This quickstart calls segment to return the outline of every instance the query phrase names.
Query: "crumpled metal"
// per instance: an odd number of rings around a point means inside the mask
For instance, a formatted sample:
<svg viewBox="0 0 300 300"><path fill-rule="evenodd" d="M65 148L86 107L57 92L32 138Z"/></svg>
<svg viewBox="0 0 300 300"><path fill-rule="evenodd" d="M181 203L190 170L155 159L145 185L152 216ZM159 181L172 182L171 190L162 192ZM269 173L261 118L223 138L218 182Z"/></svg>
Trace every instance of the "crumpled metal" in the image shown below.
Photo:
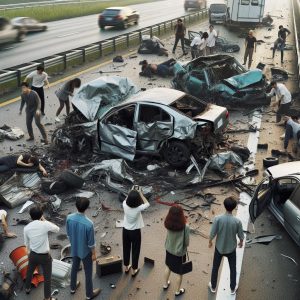
<svg viewBox="0 0 300 300"><path fill-rule="evenodd" d="M225 82L236 89L241 89L261 81L263 75L261 70L257 69L253 70L251 70L245 73L233 76L229 78L221 80L224 82Z"/></svg>
<svg viewBox="0 0 300 300"><path fill-rule="evenodd" d="M216 170L223 172L225 167L226 163L231 163L236 166L241 166L243 165L243 161L242 160L237 154L232 151L226 151L228 152L224 152L212 155L209 160L210 162L208 166L209 169Z"/></svg>
<svg viewBox="0 0 300 300"><path fill-rule="evenodd" d="M123 101L131 95L135 94L138 90L135 84L129 79L125 77L113 76L104 76L89 82L81 86L77 93L76 93L72 99L72 103L89 121L93 121L97 118L99 118L110 108Z"/></svg>
<svg viewBox="0 0 300 300"><path fill-rule="evenodd" d="M11 127L4 125L4 126L0 128L0 134L1 138L5 138L9 140L15 141L21 139L25 135L24 131L20 128L16 127Z"/></svg>

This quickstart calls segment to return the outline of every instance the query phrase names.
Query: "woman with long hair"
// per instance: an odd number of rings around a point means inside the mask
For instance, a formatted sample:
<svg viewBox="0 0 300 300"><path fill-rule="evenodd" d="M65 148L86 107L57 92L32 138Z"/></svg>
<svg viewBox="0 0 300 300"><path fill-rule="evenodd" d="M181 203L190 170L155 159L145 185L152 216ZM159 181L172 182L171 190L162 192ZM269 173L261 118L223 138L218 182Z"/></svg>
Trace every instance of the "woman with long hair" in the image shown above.
<svg viewBox="0 0 300 300"><path fill-rule="evenodd" d="M59 100L60 104L60 105L56 113L56 117L55 120L56 122L60 122L59 115L66 104L66 112L68 116L70 112L70 103L69 96L73 96L75 87L76 88L79 88L81 85L81 81L79 78L75 78L71 80L66 82L62 87L55 91L55 93Z"/></svg>
<svg viewBox="0 0 300 300"><path fill-rule="evenodd" d="M164 223L165 227L167 230L167 235L165 243L166 255L165 264L166 262L165 279L165 284L163 287L166 291L170 284L170 280L169 280L171 272L175 273L177 275L176 282L176 289L175 296L179 296L185 293L185 289L181 288L182 280L182 272L181 267L183 262L186 262L186 258L187 248L189 244L189 236L190 230L185 216L182 207L178 205L175 205L170 208L167 216Z"/></svg>
<svg viewBox="0 0 300 300"><path fill-rule="evenodd" d="M127 197L123 202L124 216L124 221L122 237L123 243L123 256L125 269L125 273L129 273L130 269L132 268L132 277L136 276L139 271L138 264L141 246L141 230L144 226L144 224L141 212L148 208L150 205L149 203L140 190L133 189L129 193ZM132 266L130 264L130 253L132 256Z"/></svg>

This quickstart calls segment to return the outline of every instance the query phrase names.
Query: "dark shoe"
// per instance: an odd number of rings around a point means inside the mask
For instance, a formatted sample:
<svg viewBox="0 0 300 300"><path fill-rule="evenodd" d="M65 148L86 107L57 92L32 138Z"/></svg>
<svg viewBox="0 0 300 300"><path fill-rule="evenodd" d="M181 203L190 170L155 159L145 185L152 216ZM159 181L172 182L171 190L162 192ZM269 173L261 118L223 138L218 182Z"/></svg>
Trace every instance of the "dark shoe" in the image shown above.
<svg viewBox="0 0 300 300"><path fill-rule="evenodd" d="M80 281L78 281L76 282L76 286L75 290L71 290L70 292L71 294L75 294L76 290L78 289L80 285Z"/></svg>
<svg viewBox="0 0 300 300"><path fill-rule="evenodd" d="M27 295L29 295L31 291L31 289L26 289L25 291Z"/></svg>
<svg viewBox="0 0 300 300"><path fill-rule="evenodd" d="M40 113L44 116L45 116L45 113L44 112Z"/></svg>
<svg viewBox="0 0 300 300"><path fill-rule="evenodd" d="M34 137L28 137L30 138L26 139L26 141L34 141Z"/></svg>
<svg viewBox="0 0 300 300"><path fill-rule="evenodd" d="M93 299L99 295L101 291L101 289L99 288L94 290L93 291L93 295L90 297L86 297L87 300L89 300Z"/></svg>
<svg viewBox="0 0 300 300"><path fill-rule="evenodd" d="M127 265L127 270L125 270L125 272L127 275L132 267L130 264L128 267Z"/></svg>
<svg viewBox="0 0 300 300"><path fill-rule="evenodd" d="M185 289L183 288L181 288L178 293L177 291L175 294L176 297L179 296L183 295L185 293Z"/></svg>
<svg viewBox="0 0 300 300"><path fill-rule="evenodd" d="M140 269L139 268L135 270L133 268L132 277L134 277L139 273Z"/></svg>

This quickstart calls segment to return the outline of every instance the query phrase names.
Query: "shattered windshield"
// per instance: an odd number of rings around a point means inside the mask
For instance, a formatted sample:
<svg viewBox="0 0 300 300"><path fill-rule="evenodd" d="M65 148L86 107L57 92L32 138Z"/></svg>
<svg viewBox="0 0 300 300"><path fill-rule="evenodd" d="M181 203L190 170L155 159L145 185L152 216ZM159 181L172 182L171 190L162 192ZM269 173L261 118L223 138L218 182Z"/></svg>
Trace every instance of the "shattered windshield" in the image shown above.
<svg viewBox="0 0 300 300"><path fill-rule="evenodd" d="M225 63L217 65L212 66L208 72L207 72L209 80L211 84L215 84L219 82L224 79L230 78L230 77L244 73L244 72L243 68L238 65L238 64L234 62L232 63Z"/></svg>
<svg viewBox="0 0 300 300"><path fill-rule="evenodd" d="M224 4L211 4L210 8L211 12L216 13L222 13L226 12L226 5Z"/></svg>

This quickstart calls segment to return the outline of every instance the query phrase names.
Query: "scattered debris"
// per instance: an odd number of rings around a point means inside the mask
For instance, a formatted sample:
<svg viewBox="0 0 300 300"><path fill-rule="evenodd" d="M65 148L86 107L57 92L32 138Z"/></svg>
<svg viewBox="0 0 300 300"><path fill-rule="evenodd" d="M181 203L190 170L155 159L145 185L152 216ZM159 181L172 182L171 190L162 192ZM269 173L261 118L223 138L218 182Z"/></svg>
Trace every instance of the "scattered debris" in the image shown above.
<svg viewBox="0 0 300 300"><path fill-rule="evenodd" d="M21 129L17 127L10 127L6 125L2 125L4 126L0 127L0 142L4 140L5 138L9 140L15 141L20 139L24 137L25 134L22 129Z"/></svg>
<svg viewBox="0 0 300 300"><path fill-rule="evenodd" d="M296 260L291 257L286 255L285 255L281 253L279 254L284 257L289 259L290 260L297 266L298 266L298 263L295 261Z"/></svg>
<svg viewBox="0 0 300 300"><path fill-rule="evenodd" d="M278 240L282 239L282 236L280 235L265 235L261 236L258 236L251 239L246 240L246 244L249 245L257 243L261 244L268 245L275 239Z"/></svg>

